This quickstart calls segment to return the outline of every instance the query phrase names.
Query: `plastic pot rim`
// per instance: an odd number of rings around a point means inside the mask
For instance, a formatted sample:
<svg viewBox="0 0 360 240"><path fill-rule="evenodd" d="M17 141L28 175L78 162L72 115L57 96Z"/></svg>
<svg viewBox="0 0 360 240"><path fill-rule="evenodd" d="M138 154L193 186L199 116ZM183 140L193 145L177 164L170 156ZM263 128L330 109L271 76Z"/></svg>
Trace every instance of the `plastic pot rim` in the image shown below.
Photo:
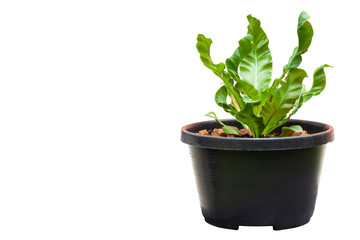
<svg viewBox="0 0 360 240"><path fill-rule="evenodd" d="M216 137L196 134L195 132L204 129L208 130L221 127L215 120L198 122L186 125L181 130L181 141L189 145L197 147L213 149L227 150L256 151L286 150L308 148L322 145L334 141L334 128L330 125L318 122L305 120L290 119L284 126L298 125L302 126L304 130L307 130L310 134L305 136L285 137L261 138L236 138ZM226 119L221 121L228 125L236 126L242 128L241 124L234 119Z"/></svg>

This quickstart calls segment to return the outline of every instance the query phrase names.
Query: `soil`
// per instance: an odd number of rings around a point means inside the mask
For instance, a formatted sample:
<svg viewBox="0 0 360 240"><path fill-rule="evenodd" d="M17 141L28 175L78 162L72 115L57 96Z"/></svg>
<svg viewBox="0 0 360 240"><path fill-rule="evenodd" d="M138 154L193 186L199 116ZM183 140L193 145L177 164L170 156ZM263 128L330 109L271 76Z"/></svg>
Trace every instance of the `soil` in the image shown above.
<svg viewBox="0 0 360 240"><path fill-rule="evenodd" d="M201 135L219 137L239 138L252 138L252 134L251 134L249 129L240 129L239 135L238 133L237 135L231 134L226 134L222 128L216 128L212 130L207 130L205 129L198 132L195 134ZM301 132L296 132L291 136L302 136L309 135L306 130L305 132L305 130ZM272 137L276 137L280 135L279 133L270 133L269 136Z"/></svg>

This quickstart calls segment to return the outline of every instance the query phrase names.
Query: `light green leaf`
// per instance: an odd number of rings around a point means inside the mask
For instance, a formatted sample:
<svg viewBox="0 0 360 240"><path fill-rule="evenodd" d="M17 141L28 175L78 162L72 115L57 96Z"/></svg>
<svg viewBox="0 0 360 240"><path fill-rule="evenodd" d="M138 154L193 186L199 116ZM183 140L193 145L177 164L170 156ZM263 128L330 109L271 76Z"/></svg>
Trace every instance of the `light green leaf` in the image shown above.
<svg viewBox="0 0 360 240"><path fill-rule="evenodd" d="M306 102L312 97L320 94L324 89L326 85L326 76L324 70L325 67L331 67L330 65L325 64L315 70L313 76L313 83L311 89L303 95L304 101L305 102Z"/></svg>
<svg viewBox="0 0 360 240"><path fill-rule="evenodd" d="M206 114L205 115L205 116L215 119L220 125L225 126L225 124L220 121L214 112L210 112Z"/></svg>
<svg viewBox="0 0 360 240"><path fill-rule="evenodd" d="M289 127L282 127L282 131L280 135L280 137L286 137L291 136L296 132L302 132L303 130L301 126L299 125L293 125Z"/></svg>
<svg viewBox="0 0 360 240"><path fill-rule="evenodd" d="M236 135L240 133L239 132L238 128L234 127L235 126L230 126L226 125L220 121L214 112L210 112L205 115L205 116L213 118L221 125L223 126L222 129L223 129L225 133L230 134Z"/></svg>
<svg viewBox="0 0 360 240"><path fill-rule="evenodd" d="M260 101L258 100L253 100L248 96L245 94L244 93L243 98L244 102L247 103L254 103L254 102L258 103Z"/></svg>
<svg viewBox="0 0 360 240"><path fill-rule="evenodd" d="M251 37L250 35L247 35L239 41L239 46L235 51L232 56L227 59L226 60L226 68L227 68L230 75L234 80L239 81L240 81L240 76L239 78L238 70L241 60L251 52L252 48L252 44Z"/></svg>
<svg viewBox="0 0 360 240"><path fill-rule="evenodd" d="M281 125L283 119L287 117L288 112L292 109L295 103L299 98L301 94L302 86L302 81L307 75L304 70L295 68L290 70L285 80L280 83L281 87L280 88L276 87L272 95L265 103L262 107L260 114L264 119L264 123L265 127L262 134L266 135L268 134L277 127Z"/></svg>
<svg viewBox="0 0 360 240"><path fill-rule="evenodd" d="M258 101L256 102L247 103L242 111L238 112L236 116L236 119L244 125L248 126L254 138L255 137L259 137L263 131L264 127L263 118L259 117L254 114L254 108L261 103Z"/></svg>
<svg viewBox="0 0 360 240"><path fill-rule="evenodd" d="M258 100L259 98L259 94L257 90L252 85L247 82L243 81L240 77L238 73L239 67L241 60L245 57L251 52L253 44L251 40L251 35L247 35L239 41L239 46L235 51L231 57L226 60L226 67L228 70L230 76L233 80L237 82L235 86L236 90L240 91L243 94L245 94L254 100Z"/></svg>
<svg viewBox="0 0 360 240"><path fill-rule="evenodd" d="M252 51L241 61L240 66L240 75L243 81L245 81L254 86L255 89L259 91L264 88L268 88L269 84L271 80L272 70L272 60L271 53L268 47L269 41L265 33L260 25L260 21L250 15L247 16L249 22L248 29L248 34L251 35L253 46Z"/></svg>
<svg viewBox="0 0 360 240"><path fill-rule="evenodd" d="M233 126L223 126L222 129L223 129L225 133L234 135L238 135L239 133L239 129Z"/></svg>
<svg viewBox="0 0 360 240"><path fill-rule="evenodd" d="M259 91L255 89L253 85L252 85L247 82L240 80L242 81L238 81L235 85L235 89L242 93L244 97L244 95L246 95L252 99L254 101L256 101L260 99ZM244 101L246 100L244 99L243 99Z"/></svg>

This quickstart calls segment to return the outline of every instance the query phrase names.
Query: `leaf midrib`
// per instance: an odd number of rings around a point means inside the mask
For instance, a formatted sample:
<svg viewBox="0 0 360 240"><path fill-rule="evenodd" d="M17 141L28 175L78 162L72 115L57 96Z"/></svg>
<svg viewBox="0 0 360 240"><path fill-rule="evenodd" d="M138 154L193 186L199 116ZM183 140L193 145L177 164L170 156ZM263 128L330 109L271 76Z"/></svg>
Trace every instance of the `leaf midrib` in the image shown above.
<svg viewBox="0 0 360 240"><path fill-rule="evenodd" d="M288 86L284 94L282 94L280 103L278 108L273 112L272 113L269 119L264 126L265 126L264 128L265 130L267 126L272 119L276 114L277 112L281 110L283 105L284 105L284 101L285 97L288 93L290 91L289 88L290 90L290 85L288 85ZM276 106L272 103L269 104L273 104L271 105ZM281 91L281 89L278 90ZM266 108L265 106L267 105L263 106ZM290 83L286 83L288 84Z"/></svg>
<svg viewBox="0 0 360 240"><path fill-rule="evenodd" d="M258 50L257 45L259 44L256 44L255 48L254 46L254 50L255 66L256 71L255 74L255 88L259 90L258 87L258 67L257 52L257 48Z"/></svg>

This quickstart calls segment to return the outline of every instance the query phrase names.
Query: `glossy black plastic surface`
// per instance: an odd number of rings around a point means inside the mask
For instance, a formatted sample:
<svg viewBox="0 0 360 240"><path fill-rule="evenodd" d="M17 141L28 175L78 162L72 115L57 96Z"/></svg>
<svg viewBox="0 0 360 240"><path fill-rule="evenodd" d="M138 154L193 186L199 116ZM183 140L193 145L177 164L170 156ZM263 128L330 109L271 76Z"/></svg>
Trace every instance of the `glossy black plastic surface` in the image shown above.
<svg viewBox="0 0 360 240"><path fill-rule="evenodd" d="M182 130L182 141L189 144L202 212L206 222L219 227L237 230L239 226L273 226L274 230L288 229L306 224L313 214L317 195L323 159L327 143L334 140L333 128L325 124L307 121L293 120L288 122L288 125L299 124L312 135L303 137L262 139L244 138L226 138L202 136L190 132L217 127L216 122L209 121L204 125L198 123L185 126ZM224 120L229 125L236 125L236 122Z"/></svg>
<svg viewBox="0 0 360 240"><path fill-rule="evenodd" d="M272 226L277 230L295 227L307 223L313 215L317 194L325 145L312 148L292 150L270 151L240 151L209 149L194 147L190 148L202 212L207 222L213 225L226 228L235 229L239 226Z"/></svg>

